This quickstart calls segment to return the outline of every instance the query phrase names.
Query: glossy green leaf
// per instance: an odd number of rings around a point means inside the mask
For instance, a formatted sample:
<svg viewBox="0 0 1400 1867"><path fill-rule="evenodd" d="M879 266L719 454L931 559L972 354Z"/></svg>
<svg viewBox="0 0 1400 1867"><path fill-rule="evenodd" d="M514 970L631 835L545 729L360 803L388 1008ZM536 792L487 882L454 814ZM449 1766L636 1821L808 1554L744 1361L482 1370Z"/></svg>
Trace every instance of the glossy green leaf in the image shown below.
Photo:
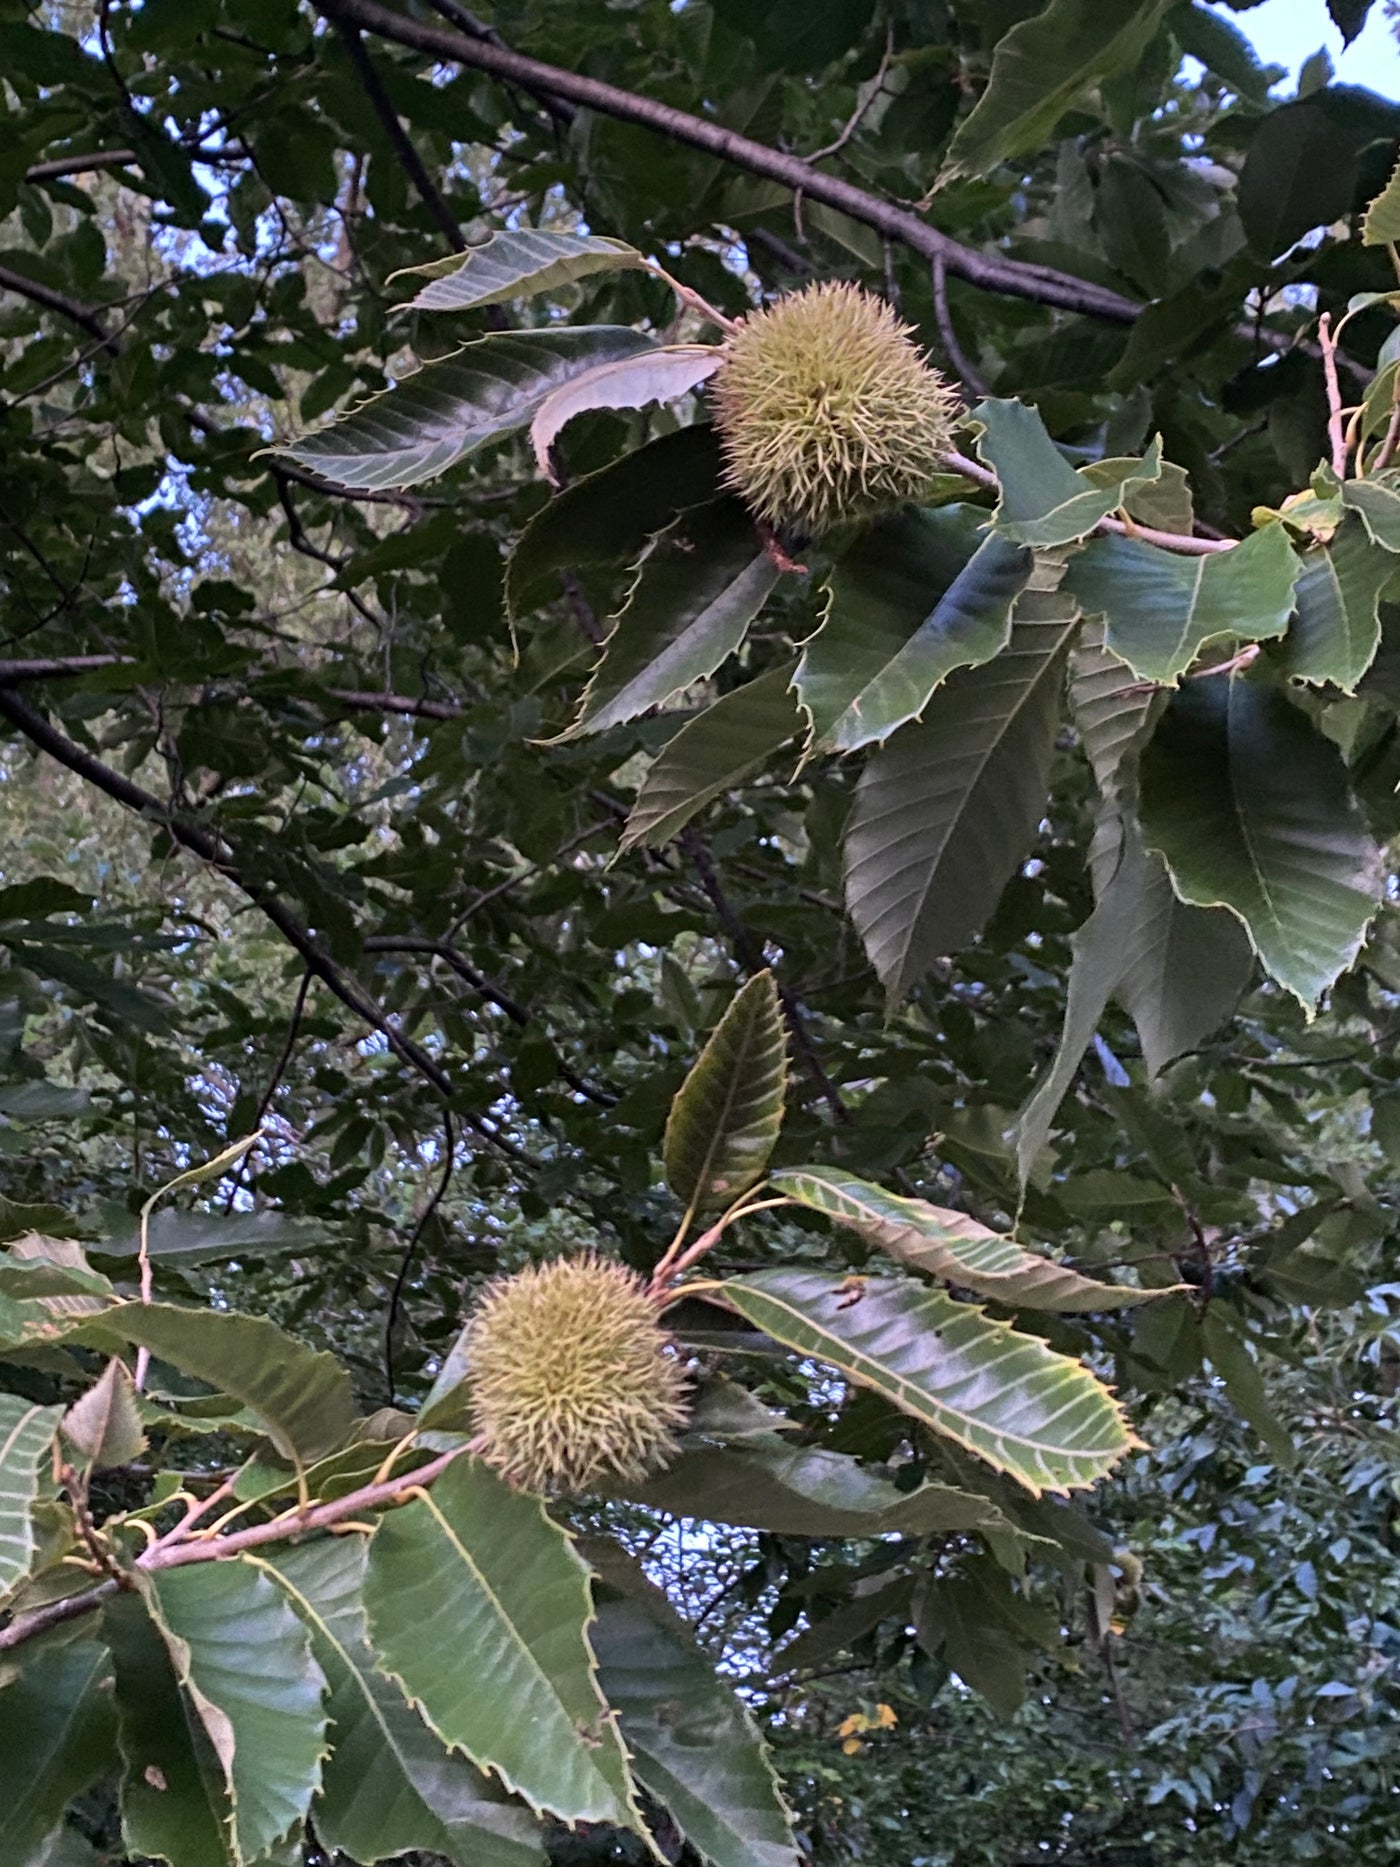
<svg viewBox="0 0 1400 1867"><path fill-rule="evenodd" d="M1031 576L1032 553L995 535L981 536L986 514L974 506L954 505L930 510L908 509L871 524L838 560L831 577L825 620L805 645L794 684L810 719L810 750L848 752L882 740L922 712L931 694L956 668L981 665L1002 650L1010 634L1012 606Z"/></svg>
<svg viewBox="0 0 1400 1867"><path fill-rule="evenodd" d="M1400 552L1400 474L1388 472L1363 480L1348 480L1343 483L1341 497L1344 505L1360 514L1372 542L1391 552Z"/></svg>
<svg viewBox="0 0 1400 1867"><path fill-rule="evenodd" d="M476 339L446 359L427 366L327 426L280 450L304 467L340 485L373 490L414 485L440 474L485 443L529 424L545 397L573 376L606 361L637 355L652 347L650 339L625 327L598 326L495 333Z"/></svg>
<svg viewBox="0 0 1400 1867"><path fill-rule="evenodd" d="M123 1593L109 1600L103 1608L103 1628L115 1669L119 1748L122 1760L121 1809L123 1839L128 1852L189 1867L246 1867L233 1851L232 1810L227 1779L201 1720L185 1704L169 1647L137 1594Z"/></svg>
<svg viewBox="0 0 1400 1867"><path fill-rule="evenodd" d="M1099 1283L1017 1244L1014 1239L993 1231L962 1213L942 1209L920 1199L897 1196L837 1168L793 1167L772 1176L773 1188L844 1225L900 1263L1006 1304L1062 1313L1101 1312L1150 1301L1159 1292Z"/></svg>
<svg viewBox="0 0 1400 1867"><path fill-rule="evenodd" d="M711 675L740 645L778 577L777 568L758 543L750 517L737 501L724 498L683 514L654 539L643 558L625 605L616 618L567 737L601 731L668 703L692 684Z"/></svg>
<svg viewBox="0 0 1400 1867"><path fill-rule="evenodd" d="M1173 683L1190 667L1206 644L1226 636L1244 643L1279 637L1287 627L1301 565L1281 524L1272 522L1229 551L1191 557L1117 534L1091 539L1067 569L1064 587L1077 597L1086 613L1105 617L1107 647L1145 681Z"/></svg>
<svg viewBox="0 0 1400 1867"><path fill-rule="evenodd" d="M1135 677L1131 669L1106 647L1104 626L1101 618L1086 618L1070 655L1069 704L1077 735L1092 768L1098 791L1106 806L1114 811L1136 798L1137 759L1165 702L1166 697Z"/></svg>
<svg viewBox="0 0 1400 1867"><path fill-rule="evenodd" d="M1008 1532L1013 1527L994 1503L967 1490L930 1480L906 1492L854 1457L820 1448L793 1447L772 1433L767 1440L729 1446L689 1445L672 1465L643 1484L626 1488L628 1498L677 1515L795 1536L831 1537L922 1536L969 1530Z"/></svg>
<svg viewBox="0 0 1400 1867"><path fill-rule="evenodd" d="M327 1679L330 1746L313 1819L323 1846L341 1850L366 1866L415 1848L444 1856L459 1867L543 1867L544 1853L536 1822L458 1752L447 1750L376 1664L361 1599L367 1552L365 1538L347 1536L274 1547L259 1559L310 1631L313 1653Z"/></svg>
<svg viewBox="0 0 1400 1867"><path fill-rule="evenodd" d="M143 1594L153 1623L167 1647L187 1722L198 1721L214 1754L228 1794L228 1842L233 1862L255 1862L306 1817L320 1782L326 1730L323 1697L327 1681L312 1656L308 1634L280 1591L256 1564L237 1558L160 1570L143 1578Z"/></svg>
<svg viewBox="0 0 1400 1867"><path fill-rule="evenodd" d="M518 537L506 568L506 599L509 612L518 618L558 571L634 559L651 537L671 523L682 509L710 501L717 496L721 462L715 430L698 424L657 438L560 491L535 514Z"/></svg>
<svg viewBox="0 0 1400 1867"><path fill-rule="evenodd" d="M90 1639L27 1651L17 1672L0 1690L0 1861L25 1867L61 1829L65 1807L115 1766L116 1752L110 1657L105 1647Z"/></svg>
<svg viewBox="0 0 1400 1867"><path fill-rule="evenodd" d="M1317 547L1305 556L1297 589L1297 613L1285 647L1285 665L1293 678L1335 685L1351 693L1374 660L1381 639L1379 603L1382 590L1395 573L1394 557L1368 538L1368 528L1355 516L1342 523L1329 545Z"/></svg>
<svg viewBox="0 0 1400 1867"><path fill-rule="evenodd" d="M662 347L606 362L573 376L543 399L531 423L531 443L540 472L551 478L551 448L564 426L578 415L594 409L641 409L652 403L672 401L688 393L715 374L724 359L720 346L694 344Z"/></svg>
<svg viewBox="0 0 1400 1867"><path fill-rule="evenodd" d="M736 1695L716 1676L713 1663L697 1647L689 1631L662 1596L639 1579L629 1591L611 1586L601 1592L594 1637L602 1686L616 1713L638 1777L649 1793L668 1809L684 1836L712 1867L796 1867L797 1855L778 1785L752 1720Z"/></svg>
<svg viewBox="0 0 1400 1867"><path fill-rule="evenodd" d="M1384 188L1368 205L1362 224L1362 240L1364 245L1400 244L1400 163L1397 163Z"/></svg>
<svg viewBox="0 0 1400 1867"><path fill-rule="evenodd" d="M1074 469L1054 444L1037 410L1019 401L986 398L978 404L973 414L982 427L976 444L982 459L998 476L1001 491L993 522L998 534L1016 543L1045 549L1086 537L1101 520L1121 506L1131 490L1155 481L1161 472L1160 442L1155 439L1141 461L1122 461L1122 474L1106 484Z"/></svg>
<svg viewBox="0 0 1400 1867"><path fill-rule="evenodd" d="M624 242L600 236L521 228L494 231L484 242L463 254L394 275L392 279L428 275L428 281L404 309L423 311L463 311L553 292L579 279L602 272L629 269L649 269L644 256Z"/></svg>
<svg viewBox="0 0 1400 1867"><path fill-rule="evenodd" d="M1066 656L1077 613L1057 596L1030 593L1019 603L1010 644L994 661L954 674L933 697L919 722L907 726L871 758L861 778L846 830L846 903L871 960L892 1001L904 999L935 958L960 950L980 929L995 907L1004 885L1024 857L1043 812L1060 713Z"/></svg>
<svg viewBox="0 0 1400 1867"><path fill-rule="evenodd" d="M0 1393L0 1595L28 1573L37 1551L31 1509L39 1495L41 1479L48 1475L40 1467L50 1450L63 1408L40 1406L7 1393Z"/></svg>
<svg viewBox="0 0 1400 1867"><path fill-rule="evenodd" d="M592 1613L587 1571L566 1533L547 1516L539 1499L513 1491L483 1465L461 1457L434 1485L430 1493L382 1519L372 1541L363 1597L379 1666L394 1678L442 1741L496 1774L538 1811L548 1810L566 1821L608 1821L640 1828L620 1738L598 1686L587 1630Z"/></svg>
<svg viewBox="0 0 1400 1867"><path fill-rule="evenodd" d="M132 1376L123 1361L113 1357L95 1383L68 1408L61 1419L61 1433L85 1464L99 1468L120 1466L137 1457L147 1444Z"/></svg>
<svg viewBox="0 0 1400 1867"><path fill-rule="evenodd" d="M1251 945L1237 919L1221 909L1189 906L1175 895L1162 856L1145 848L1136 822L1114 823L1117 852L1092 912L1071 939L1072 958L1062 1031L1054 1059L1017 1119L1016 1142L1020 1182L1027 1185L1038 1154L1049 1138L1052 1123L1111 999L1121 1002L1136 1024L1150 1074L1155 1074L1177 1056L1204 1040L1232 1014L1254 968Z"/></svg>
<svg viewBox="0 0 1400 1867"><path fill-rule="evenodd" d="M723 1299L750 1321L796 1351L827 1363L1036 1493L1087 1487L1104 1475L1135 1443L1113 1396L1084 1366L975 1308L908 1280L869 1278L852 1291L845 1280L810 1271L773 1270L725 1281Z"/></svg>
<svg viewBox="0 0 1400 1867"><path fill-rule="evenodd" d="M997 40L989 83L970 114L958 126L938 176L939 185L987 175L1001 163L1041 147L1062 117L1090 88L1120 72L1133 69L1169 9L1172 0L1052 0L1049 6L1016 24Z"/></svg>
<svg viewBox="0 0 1400 1867"><path fill-rule="evenodd" d="M355 1415L348 1375L333 1355L308 1349L265 1318L162 1304L143 1305L133 1302L112 1307L82 1326L82 1340L97 1346L114 1344L146 1347L152 1355L234 1397L257 1416L278 1451L291 1462L310 1462L338 1448L349 1437Z"/></svg>
<svg viewBox="0 0 1400 1867"><path fill-rule="evenodd" d="M619 842L622 852L641 844L660 848L712 801L738 784L775 751L798 735L801 721L792 685L794 669L791 664L770 670L724 696L682 727L655 758L640 788Z"/></svg>
<svg viewBox="0 0 1400 1867"><path fill-rule="evenodd" d="M762 1177L781 1128L786 1088L787 1052L782 1005L772 973L765 971L752 978L734 998L673 1101L665 1132L664 1155L667 1178L677 1197L700 1213L726 1207Z"/></svg>
<svg viewBox="0 0 1400 1867"><path fill-rule="evenodd" d="M1178 895L1197 906L1226 906L1240 918L1267 970L1309 1010L1358 953L1380 896L1380 863L1335 747L1276 689L1232 676L1193 680L1178 690L1142 759L1142 819L1145 842L1164 855Z"/></svg>

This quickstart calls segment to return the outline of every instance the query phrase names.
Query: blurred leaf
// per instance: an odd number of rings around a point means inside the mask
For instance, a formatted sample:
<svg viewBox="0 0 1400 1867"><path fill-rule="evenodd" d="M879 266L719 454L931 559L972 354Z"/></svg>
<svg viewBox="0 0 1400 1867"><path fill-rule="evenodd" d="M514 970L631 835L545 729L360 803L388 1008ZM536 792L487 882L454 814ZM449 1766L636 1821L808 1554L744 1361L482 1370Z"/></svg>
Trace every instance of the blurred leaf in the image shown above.
<svg viewBox="0 0 1400 1867"><path fill-rule="evenodd" d="M1287 1469L1294 1464L1296 1455L1293 1441L1271 1405L1261 1372L1239 1331L1238 1321L1233 1312L1216 1300L1207 1307L1202 1322L1203 1350L1227 1388L1230 1400L1266 1446L1273 1461Z"/></svg>
<svg viewBox="0 0 1400 1867"><path fill-rule="evenodd" d="M1237 205L1251 248L1262 259L1275 259L1310 231L1344 217L1350 210L1357 169L1357 143L1351 134L1337 123L1322 103L1309 98L1274 108L1260 118L1248 148L1237 188Z"/></svg>
<svg viewBox="0 0 1400 1867"><path fill-rule="evenodd" d="M116 1760L110 1660L105 1646L85 1639L28 1650L18 1673L0 1686L0 1819L0 1860L27 1867L32 1859L49 1860L42 1848L60 1829L66 1806L112 1769Z"/></svg>
<svg viewBox="0 0 1400 1867"><path fill-rule="evenodd" d="M971 113L959 124L937 179L940 187L960 179L985 177L1002 162L1041 147L1064 114L1093 86L1121 71L1133 69L1167 12L1171 0L1055 0L1033 17L1019 21L997 41L989 83Z"/></svg>
<svg viewBox="0 0 1400 1867"><path fill-rule="evenodd" d="M1368 246L1400 243L1400 164L1398 162L1385 187L1369 204L1362 225L1363 244Z"/></svg>
<svg viewBox="0 0 1400 1867"><path fill-rule="evenodd" d="M673 1101L665 1132L664 1151L667 1180L679 1199L698 1214L726 1207L762 1178L781 1126L786 1088L787 1042L781 1002L771 971L756 974L734 998Z"/></svg>

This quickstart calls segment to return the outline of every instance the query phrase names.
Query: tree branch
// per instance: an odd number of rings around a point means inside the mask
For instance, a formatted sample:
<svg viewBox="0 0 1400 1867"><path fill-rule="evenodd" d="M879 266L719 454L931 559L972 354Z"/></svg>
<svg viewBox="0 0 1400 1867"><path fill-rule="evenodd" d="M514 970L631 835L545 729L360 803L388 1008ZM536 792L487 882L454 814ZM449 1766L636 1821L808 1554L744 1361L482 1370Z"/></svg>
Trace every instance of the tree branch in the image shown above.
<svg viewBox="0 0 1400 1867"><path fill-rule="evenodd" d="M119 345L107 329L101 313L94 308L85 305L48 286L0 264L0 290L25 298L45 309L55 313L96 339L101 348L114 356L119 355Z"/></svg>
<svg viewBox="0 0 1400 1867"><path fill-rule="evenodd" d="M69 155L43 160L32 165L26 170L24 178L27 183L130 166L141 166L137 151L128 148Z"/></svg>
<svg viewBox="0 0 1400 1867"><path fill-rule="evenodd" d="M454 252L462 248L464 241L460 225L428 171L400 120L380 75L365 48L359 32L351 23L337 18L333 22L357 77L383 127L400 162L449 247Z"/></svg>
<svg viewBox="0 0 1400 1867"><path fill-rule="evenodd" d="M1050 268L1017 261L965 247L912 213L785 152L768 148L716 123L594 79L526 57L499 44L414 20L369 0L315 0L319 11L336 25L345 22L430 55L480 69L537 93L542 91L597 112L644 126L829 205L930 259L941 256L949 272L985 289L1123 323L1133 322L1142 306L1125 296Z"/></svg>

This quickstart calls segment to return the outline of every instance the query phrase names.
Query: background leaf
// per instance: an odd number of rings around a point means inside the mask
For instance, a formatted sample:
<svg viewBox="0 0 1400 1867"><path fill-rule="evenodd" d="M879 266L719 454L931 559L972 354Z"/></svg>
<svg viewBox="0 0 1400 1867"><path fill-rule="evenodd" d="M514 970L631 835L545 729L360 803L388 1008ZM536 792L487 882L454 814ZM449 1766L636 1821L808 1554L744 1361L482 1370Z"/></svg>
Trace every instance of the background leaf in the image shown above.
<svg viewBox="0 0 1400 1867"><path fill-rule="evenodd" d="M1134 1442L1113 1397L1088 1370L980 1310L908 1281L870 1278L855 1297L843 1281L817 1272L774 1270L725 1281L722 1295L742 1316L797 1351L836 1368L1036 1493L1088 1487L1112 1467Z"/></svg>
<svg viewBox="0 0 1400 1867"><path fill-rule="evenodd" d="M781 1003L772 973L765 971L754 976L734 998L673 1101L665 1130L664 1153L667 1179L678 1198L699 1212L726 1207L762 1177L781 1127L786 1086L786 1034Z"/></svg>
<svg viewBox="0 0 1400 1867"><path fill-rule="evenodd" d="M922 711L933 691L955 668L986 663L1007 644L1013 605L1030 578L1032 553L995 536L981 537L986 514L972 506L955 505L931 510L909 509L872 523L839 558L831 575L826 620L805 645L794 685L811 721L810 750L848 752L884 739Z"/></svg>
<svg viewBox="0 0 1400 1867"><path fill-rule="evenodd" d="M1189 682L1175 695L1142 759L1143 832L1147 845L1162 851L1179 896L1197 906L1226 906L1239 915L1265 968L1308 1009L1356 956L1380 895L1379 857L1349 791L1339 753L1276 689L1230 675Z"/></svg>
<svg viewBox="0 0 1400 1867"><path fill-rule="evenodd" d="M0 1859L24 1867L60 1828L66 1806L112 1769L116 1756L110 1656L101 1643L86 1639L26 1652L21 1669L0 1688L0 1844Z"/></svg>

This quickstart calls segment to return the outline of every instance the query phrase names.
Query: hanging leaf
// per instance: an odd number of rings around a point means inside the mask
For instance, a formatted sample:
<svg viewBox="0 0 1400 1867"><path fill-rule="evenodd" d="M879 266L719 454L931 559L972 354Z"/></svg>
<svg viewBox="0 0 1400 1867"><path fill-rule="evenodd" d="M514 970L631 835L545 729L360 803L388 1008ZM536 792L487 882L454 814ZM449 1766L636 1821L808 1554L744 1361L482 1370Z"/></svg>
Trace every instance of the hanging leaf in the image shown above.
<svg viewBox="0 0 1400 1867"><path fill-rule="evenodd" d="M1357 955L1380 896L1380 863L1335 747L1276 689L1233 676L1192 680L1176 693L1142 759L1142 819L1145 842L1163 853L1179 896L1197 906L1227 906L1240 918L1265 968L1309 1010Z"/></svg>
<svg viewBox="0 0 1400 1867"><path fill-rule="evenodd" d="M1238 1316L1218 1301L1211 1301L1202 1320L1202 1348L1224 1384L1230 1401L1264 1444L1275 1464L1289 1470L1296 1462L1296 1449L1291 1437L1271 1405L1263 1376L1241 1333Z"/></svg>
<svg viewBox="0 0 1400 1867"><path fill-rule="evenodd" d="M429 281L401 310L459 312L553 292L580 279L602 272L629 269L651 270L642 254L622 241L600 236L522 228L498 230L466 253L394 274L388 280L426 275Z"/></svg>
<svg viewBox="0 0 1400 1867"><path fill-rule="evenodd" d="M938 1208L920 1199L900 1197L838 1169L796 1166L773 1175L774 1189L846 1226L899 1262L1009 1305L1065 1313L1101 1312L1148 1302L1161 1292L1102 1284L1030 1251L961 1213Z"/></svg>
<svg viewBox="0 0 1400 1867"><path fill-rule="evenodd" d="M1041 148L1061 118L1090 88L1119 73L1135 68L1173 0L1053 0L1047 8L1016 24L997 40L989 83L970 114L958 125L937 178L937 185L986 176L1002 162Z"/></svg>
<svg viewBox="0 0 1400 1867"><path fill-rule="evenodd" d="M1155 439L1141 461L1120 461L1122 473L1105 484L1073 469L1055 445L1036 409L1016 400L983 399L973 413L982 428L976 444L983 462L997 473L1000 486L999 500L992 522L1000 536L1022 545L1046 549L1088 536L1100 520L1120 507L1131 490L1155 481L1161 472L1160 442Z"/></svg>
<svg viewBox="0 0 1400 1867"><path fill-rule="evenodd" d="M348 1536L275 1547L259 1561L310 1631L314 1655L329 1683L330 1750L313 1818L320 1843L368 1865L416 1848L447 1857L457 1867L543 1867L544 1853L536 1822L460 1754L446 1749L375 1664L361 1598L368 1549L364 1538Z"/></svg>
<svg viewBox="0 0 1400 1867"><path fill-rule="evenodd" d="M0 1596L29 1572L37 1547L30 1512L39 1495L41 1475L40 1462L48 1456L63 1409L36 1405L11 1394L0 1393Z"/></svg>
<svg viewBox="0 0 1400 1867"><path fill-rule="evenodd" d="M665 1133L664 1156L667 1179L678 1198L699 1213L728 1206L762 1177L781 1127L786 1086L786 1036L781 1003L772 973L766 970L752 978L732 1001L672 1103Z"/></svg>
<svg viewBox="0 0 1400 1867"><path fill-rule="evenodd" d="M713 500L718 495L721 460L715 431L707 425L697 425L659 436L555 494L524 527L507 562L506 599L508 612L518 619L557 571L635 559L651 536L667 527L681 510Z"/></svg>
<svg viewBox="0 0 1400 1867"><path fill-rule="evenodd" d="M1052 1064L1019 1115L1015 1131L1020 1184L1025 1187L1057 1113L1111 999L1119 999L1137 1026L1149 1072L1155 1074L1175 1057L1204 1040L1232 1014L1253 970L1251 943L1235 918L1221 909L1189 906L1176 897L1161 856L1144 848L1136 822L1117 823L1117 855L1091 915L1071 938L1072 960L1062 1032Z"/></svg>
<svg viewBox="0 0 1400 1867"><path fill-rule="evenodd" d="M595 1637L602 1687L616 1712L640 1782L671 1814L683 1835L712 1867L798 1867L789 1818L755 1725L738 1698L717 1678L713 1667L662 1595L635 1576L629 1588L611 1585L601 1591ZM603 1571L608 1582L621 1584L620 1563Z"/></svg>
<svg viewBox="0 0 1400 1867"><path fill-rule="evenodd" d="M606 361L637 355L654 347L644 335L623 327L598 326L495 333L476 339L450 357L422 368L390 389L369 399L330 425L278 450L304 467L342 486L375 490L413 485L437 476L486 443L527 425L547 396L573 376Z"/></svg>
<svg viewBox="0 0 1400 1867"><path fill-rule="evenodd" d="M1026 853L1044 809L1061 703L1066 656L1078 613L1057 595L1029 593L1019 604L1009 647L983 667L958 671L934 695L920 721L905 727L870 760L858 786L845 837L846 899L851 916L892 1003L904 999L935 958L958 951L978 932L995 907L1003 887Z"/></svg>
<svg viewBox="0 0 1400 1867"><path fill-rule="evenodd" d="M66 1410L61 1421L62 1435L87 1465L98 1468L122 1466L138 1456L146 1445L133 1378L123 1362L113 1357L95 1384Z"/></svg>
<svg viewBox="0 0 1400 1867"><path fill-rule="evenodd" d="M579 714L564 738L599 732L666 704L698 680L709 677L739 646L778 577L777 567L758 544L749 515L737 501L724 498L683 514L654 540L642 560L626 604L617 618L580 704Z"/></svg>
<svg viewBox="0 0 1400 1867"><path fill-rule="evenodd" d="M773 669L727 694L685 725L658 754L640 788L619 843L622 852L643 843L656 848L666 843L714 799L737 785L768 756L797 735L801 722L792 686L794 669L791 664Z"/></svg>
<svg viewBox="0 0 1400 1867"><path fill-rule="evenodd" d="M1307 553L1297 588L1297 614L1285 647L1285 666L1294 679L1333 684L1351 693L1374 660L1381 639L1379 596L1396 571L1394 557L1368 539L1368 528L1355 516L1342 523L1330 544Z"/></svg>
<svg viewBox="0 0 1400 1867"><path fill-rule="evenodd" d="M909 509L870 525L838 560L831 577L825 621L805 645L795 681L811 723L810 750L846 752L883 740L922 711L932 693L955 668L981 665L1001 651L1010 635L1012 606L1032 574L1033 554L994 535L981 537L986 514L972 506L956 505L929 510Z"/></svg>
<svg viewBox="0 0 1400 1867"><path fill-rule="evenodd" d="M1047 1616L1034 1610L1023 1596L1013 1596L1010 1577L988 1557L965 1559L956 1574L925 1578L914 1600L912 1613L920 1645L933 1657L941 1659L969 1687L980 1694L1000 1717L1011 1718L1024 1700L1026 1663L1034 1647L1050 1648L1055 1631Z"/></svg>
<svg viewBox="0 0 1400 1867"><path fill-rule="evenodd" d="M256 1259L292 1253L307 1254L326 1250L325 1230L309 1222L299 1221L279 1211L245 1212L182 1211L171 1208L154 1213L148 1225L148 1254L153 1264L177 1269L233 1259ZM100 1258L135 1258L139 1247L139 1231L134 1221L129 1228L112 1231L107 1237L88 1246L89 1253Z"/></svg>
<svg viewBox="0 0 1400 1867"><path fill-rule="evenodd" d="M96 1641L81 1640L26 1652L22 1668L0 1688L0 1861L19 1867L47 1858L41 1850L61 1829L65 1807L113 1768L115 1761L115 1726L111 1689L111 1663L107 1650Z"/></svg>
<svg viewBox="0 0 1400 1867"><path fill-rule="evenodd" d="M245 1867L232 1851L232 1812L227 1778L200 1719L186 1710L169 1649L137 1595L122 1592L103 1605L103 1629L114 1663L119 1747L122 1761L121 1806L123 1844L130 1853L191 1867Z"/></svg>
<svg viewBox="0 0 1400 1867"><path fill-rule="evenodd" d="M1362 223L1362 245L1400 244L1400 162L1398 162L1384 188L1369 204Z"/></svg>
<svg viewBox="0 0 1400 1867"><path fill-rule="evenodd" d="M575 375L545 398L531 422L531 442L540 472L552 481L551 448L565 425L579 414L595 409L641 409L651 403L672 401L694 389L716 372L724 359L719 346L682 345L659 348L638 356L618 358Z"/></svg>
<svg viewBox="0 0 1400 1867"><path fill-rule="evenodd" d="M817 1448L790 1447L774 1435L769 1442L730 1447L693 1446L663 1472L625 1492L628 1498L657 1510L784 1535L826 1537L924 1536L971 1530L1008 1533L1015 1527L987 1497L938 1482L926 1482L907 1492L853 1457Z"/></svg>
<svg viewBox="0 0 1400 1867"><path fill-rule="evenodd" d="M1373 543L1393 553L1400 552L1400 474L1388 472L1363 480L1348 480L1342 484L1341 497L1344 505L1360 514Z"/></svg>
<svg viewBox="0 0 1400 1867"><path fill-rule="evenodd" d="M1036 1493L1088 1487L1105 1474L1135 1442L1112 1395L1085 1367L977 1309L909 1281L871 1278L851 1288L848 1281L809 1271L773 1270L725 1281L722 1298L750 1322L803 1355L827 1363Z"/></svg>
<svg viewBox="0 0 1400 1867"><path fill-rule="evenodd" d="M566 1533L548 1518L539 1499L512 1490L482 1464L462 1457L418 1500L382 1518L372 1541L363 1597L380 1668L394 1678L443 1743L466 1753L479 1768L496 1771L508 1789L566 1821L611 1822L642 1831L621 1742L596 1680L587 1629L592 1613L587 1571Z"/></svg>
<svg viewBox="0 0 1400 1867"><path fill-rule="evenodd" d="M322 1699L327 1682L311 1654L307 1633L279 1590L255 1564L237 1558L160 1570L143 1577L142 1589L151 1620L166 1645L187 1724L198 1721L208 1739L228 1793L230 1854L235 1863L255 1862L306 1817L320 1781L326 1731Z"/></svg>
<svg viewBox="0 0 1400 1867"><path fill-rule="evenodd" d="M355 1415L348 1375L332 1354L310 1350L265 1318L227 1312L132 1302L111 1307L81 1327L81 1339L95 1346L144 1346L156 1357L230 1395L255 1414L280 1454L292 1463L308 1463L339 1448L350 1435Z"/></svg>
<svg viewBox="0 0 1400 1867"><path fill-rule="evenodd" d="M1281 636L1287 627L1301 566L1282 524L1273 521L1229 551L1206 556L1186 556L1116 534L1092 539L1068 567L1063 587L1077 597L1086 613L1105 617L1107 648L1144 680L1171 684L1192 665L1205 645L1224 636L1247 643Z"/></svg>

